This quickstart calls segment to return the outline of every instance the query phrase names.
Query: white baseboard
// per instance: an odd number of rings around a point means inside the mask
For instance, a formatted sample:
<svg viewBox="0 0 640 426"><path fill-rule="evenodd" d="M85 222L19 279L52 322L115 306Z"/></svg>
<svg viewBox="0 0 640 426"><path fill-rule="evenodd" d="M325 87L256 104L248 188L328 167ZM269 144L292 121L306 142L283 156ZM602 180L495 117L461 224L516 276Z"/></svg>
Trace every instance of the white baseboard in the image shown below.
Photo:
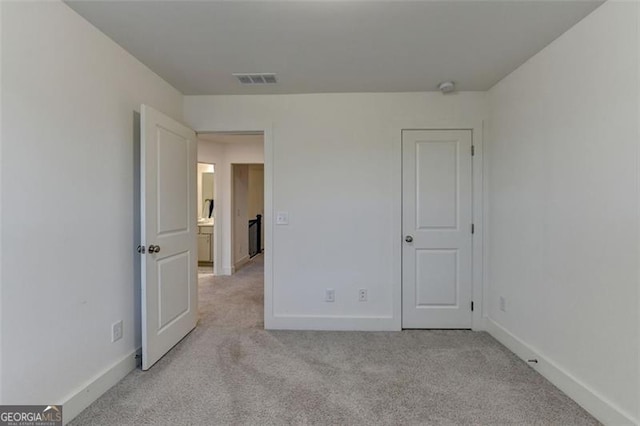
<svg viewBox="0 0 640 426"><path fill-rule="evenodd" d="M274 330L314 330L337 331L401 331L401 326L400 321L392 317L339 316L323 316L281 315L277 315L269 317L265 316L265 329Z"/></svg>
<svg viewBox="0 0 640 426"><path fill-rule="evenodd" d="M606 425L639 425L638 420L634 420L632 415L622 410L606 398L583 383L578 379L511 333L489 317L486 321L486 329L493 337L526 362L529 359L538 359L538 364L527 363L571 398L602 423Z"/></svg>
<svg viewBox="0 0 640 426"><path fill-rule="evenodd" d="M233 274L233 268L231 267L222 267L220 273L217 275L224 276L229 276ZM215 273L214 275L216 275Z"/></svg>
<svg viewBox="0 0 640 426"><path fill-rule="evenodd" d="M141 349L137 349L124 357L120 360L90 380L76 392L64 399L63 404L63 422L65 425L72 420L92 403L136 368L137 364L136 355L141 353Z"/></svg>
<svg viewBox="0 0 640 426"><path fill-rule="evenodd" d="M246 256L240 259L236 262L232 268L232 273L234 273L247 263L249 262L250 258L247 254Z"/></svg>

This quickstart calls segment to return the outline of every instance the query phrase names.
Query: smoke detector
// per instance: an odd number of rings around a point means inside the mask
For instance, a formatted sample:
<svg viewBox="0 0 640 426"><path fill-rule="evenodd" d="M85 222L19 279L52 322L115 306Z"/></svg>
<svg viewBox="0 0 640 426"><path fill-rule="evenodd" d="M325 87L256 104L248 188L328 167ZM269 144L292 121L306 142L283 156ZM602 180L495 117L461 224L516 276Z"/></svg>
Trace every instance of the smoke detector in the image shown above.
<svg viewBox="0 0 640 426"><path fill-rule="evenodd" d="M455 89L455 83L451 81L447 81L440 83L438 86L438 88L443 94L453 92Z"/></svg>
<svg viewBox="0 0 640 426"><path fill-rule="evenodd" d="M237 78L240 83L244 85L253 85L276 84L277 82L275 73L234 73L233 76Z"/></svg>

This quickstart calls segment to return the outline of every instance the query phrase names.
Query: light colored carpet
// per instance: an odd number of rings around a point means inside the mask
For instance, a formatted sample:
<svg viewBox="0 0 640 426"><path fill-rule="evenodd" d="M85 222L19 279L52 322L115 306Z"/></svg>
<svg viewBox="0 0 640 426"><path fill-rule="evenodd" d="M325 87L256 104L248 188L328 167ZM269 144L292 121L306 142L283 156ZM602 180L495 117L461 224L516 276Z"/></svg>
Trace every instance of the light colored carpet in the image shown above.
<svg viewBox="0 0 640 426"><path fill-rule="evenodd" d="M201 276L199 281L200 321L197 328L148 372L134 371L76 418L73 425L272 425L289 424L346 425L453 424L500 425L590 425L599 423L570 399L487 334L467 331L335 332L263 331L262 255L231 277Z"/></svg>

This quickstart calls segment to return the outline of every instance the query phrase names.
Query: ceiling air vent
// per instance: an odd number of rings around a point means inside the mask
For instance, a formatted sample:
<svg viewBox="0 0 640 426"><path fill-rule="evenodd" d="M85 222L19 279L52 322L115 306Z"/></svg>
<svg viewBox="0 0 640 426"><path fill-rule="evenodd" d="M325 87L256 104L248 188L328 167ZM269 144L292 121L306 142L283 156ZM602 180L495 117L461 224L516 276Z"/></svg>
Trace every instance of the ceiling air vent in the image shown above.
<svg viewBox="0 0 640 426"><path fill-rule="evenodd" d="M233 75L237 78L240 83L244 85L255 85L272 84L276 84L277 82L275 74L271 73L254 73L250 74L246 73L234 73Z"/></svg>

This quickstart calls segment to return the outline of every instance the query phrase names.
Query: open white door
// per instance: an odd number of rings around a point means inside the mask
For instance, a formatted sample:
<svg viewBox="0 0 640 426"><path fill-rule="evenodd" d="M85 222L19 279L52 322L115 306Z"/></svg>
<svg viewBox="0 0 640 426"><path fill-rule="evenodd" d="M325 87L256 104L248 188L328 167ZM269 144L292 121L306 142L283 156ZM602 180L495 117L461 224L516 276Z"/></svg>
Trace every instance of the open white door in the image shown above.
<svg viewBox="0 0 640 426"><path fill-rule="evenodd" d="M142 368L146 371L197 325L197 233L196 194L197 142L195 132L152 108L142 104L141 113L141 244L139 250L143 258L141 267L142 297Z"/></svg>

